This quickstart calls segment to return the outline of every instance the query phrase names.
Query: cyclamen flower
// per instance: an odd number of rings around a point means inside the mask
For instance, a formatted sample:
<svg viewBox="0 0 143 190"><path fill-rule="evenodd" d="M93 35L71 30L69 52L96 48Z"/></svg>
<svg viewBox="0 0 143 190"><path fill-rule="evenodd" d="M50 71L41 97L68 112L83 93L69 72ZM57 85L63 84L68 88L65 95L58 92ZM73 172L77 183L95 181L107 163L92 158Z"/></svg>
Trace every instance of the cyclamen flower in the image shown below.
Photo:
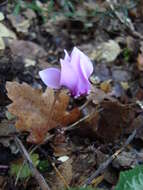
<svg viewBox="0 0 143 190"><path fill-rule="evenodd" d="M75 46L72 51L70 57L66 50L63 51L65 51L65 55L64 59L60 59L61 66L61 70L56 68L48 68L39 72L40 77L45 84L49 87L51 88L58 89L62 86L64 86L68 88L73 96L75 97L79 97L81 95L85 95L89 93L90 91L90 85L89 78L93 71L93 67L92 63L88 57L82 52L77 48Z"/></svg>

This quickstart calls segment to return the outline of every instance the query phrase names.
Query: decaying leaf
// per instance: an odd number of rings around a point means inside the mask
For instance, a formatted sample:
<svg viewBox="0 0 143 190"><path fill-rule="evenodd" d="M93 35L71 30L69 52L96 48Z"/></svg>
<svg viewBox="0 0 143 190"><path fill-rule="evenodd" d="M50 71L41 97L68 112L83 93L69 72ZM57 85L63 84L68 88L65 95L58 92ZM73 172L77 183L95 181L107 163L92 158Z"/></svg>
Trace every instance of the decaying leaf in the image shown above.
<svg viewBox="0 0 143 190"><path fill-rule="evenodd" d="M101 104L102 111L100 113L100 117L98 123L98 127L96 131L97 136L101 138L104 141L110 142L120 138L121 134L123 134L127 128L129 128L134 119L135 115L134 111L132 107L128 105L124 105L118 102L119 101L114 102L110 101L103 101Z"/></svg>
<svg viewBox="0 0 143 190"><path fill-rule="evenodd" d="M137 58L137 67L139 71L143 71L143 54L139 54Z"/></svg>
<svg viewBox="0 0 143 190"><path fill-rule="evenodd" d="M90 100L93 100L91 101L95 104L99 104L100 103L105 99L112 100L110 101L114 101L117 100L108 93L106 93L102 90L92 86L91 91L91 92L87 98Z"/></svg>
<svg viewBox="0 0 143 190"><path fill-rule="evenodd" d="M59 167L59 169L58 167L60 173L66 181L67 184L69 185L72 179L73 174L72 171L72 159L73 158L69 159L61 165ZM52 184L52 190L60 190L65 188L65 186L63 182L59 176L57 174L55 179L55 176L54 179L54 184Z"/></svg>
<svg viewBox="0 0 143 190"><path fill-rule="evenodd" d="M68 142L66 137L64 133L58 133L60 134L56 134L52 141L51 146L52 147L54 151L54 155L56 156L60 156L69 155L71 152L71 146Z"/></svg>
<svg viewBox="0 0 143 190"><path fill-rule="evenodd" d="M106 80L108 81L103 81L100 85L101 90L102 90L106 93L110 92L112 88L111 87L111 80Z"/></svg>
<svg viewBox="0 0 143 190"><path fill-rule="evenodd" d="M16 128L20 131L26 131L30 133L30 134L27 141L35 143L39 143L43 142L46 135L49 130L56 127L65 126L77 120L80 114L80 111L76 108L72 110L71 111L71 112L66 111L69 101L69 96L64 92L66 91L61 91L60 93L55 95L53 90L48 88L47 89L43 94L42 90L32 88L32 87L25 83L21 84L20 84L16 82L8 82L7 81L6 88L8 92L8 96L13 102L9 107L8 105L8 110L13 114L18 117L18 119L16 123Z"/></svg>

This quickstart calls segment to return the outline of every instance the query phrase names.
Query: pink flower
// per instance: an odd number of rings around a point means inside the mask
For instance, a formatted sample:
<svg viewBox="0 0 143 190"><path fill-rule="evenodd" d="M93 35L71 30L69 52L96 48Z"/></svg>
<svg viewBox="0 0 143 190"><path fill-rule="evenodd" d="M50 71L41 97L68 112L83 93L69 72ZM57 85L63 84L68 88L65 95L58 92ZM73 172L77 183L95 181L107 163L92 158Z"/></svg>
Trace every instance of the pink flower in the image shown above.
<svg viewBox="0 0 143 190"><path fill-rule="evenodd" d="M64 59L60 59L61 66L61 70L60 70L56 68L48 68L39 72L39 74L43 82L49 87L53 88L58 89L62 86L64 86L68 88L73 96L75 97L79 97L81 95L85 95L89 93L90 89L90 85L89 78L93 71L93 67L92 63L86 55L78 49L79 48L74 47L72 52L70 56L68 54L66 50L65 51L65 55Z"/></svg>

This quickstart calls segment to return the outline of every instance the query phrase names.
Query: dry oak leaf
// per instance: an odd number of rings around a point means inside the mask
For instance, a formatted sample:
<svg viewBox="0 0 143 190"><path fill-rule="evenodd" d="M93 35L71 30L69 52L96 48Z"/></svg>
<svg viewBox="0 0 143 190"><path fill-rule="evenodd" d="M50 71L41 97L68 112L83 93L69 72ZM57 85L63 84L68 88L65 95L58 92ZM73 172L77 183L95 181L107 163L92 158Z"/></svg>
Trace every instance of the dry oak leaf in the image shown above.
<svg viewBox="0 0 143 190"><path fill-rule="evenodd" d="M6 87L8 93L8 97L14 102L12 104L8 106L8 110L18 118L18 119L16 123L16 128L20 131L26 131L30 133L28 137L28 142L37 143L42 143L44 140L49 130L58 126L65 126L71 123L76 121L80 115L80 112L77 107L70 111L66 111L69 101L69 97L64 90L55 95L53 90L48 88L46 90L44 93L39 89L35 89L30 86L26 83L20 84L16 82L7 82Z"/></svg>
<svg viewBox="0 0 143 190"><path fill-rule="evenodd" d="M102 109L100 112L100 116L98 122L96 132L97 135L102 141L107 142L113 142L120 138L123 133L124 135L126 129L128 131L131 125L134 120L135 116L135 112L133 107L131 106L133 105L123 104L119 103L121 102L115 101L117 102L107 101L102 101L100 104L100 105Z"/></svg>

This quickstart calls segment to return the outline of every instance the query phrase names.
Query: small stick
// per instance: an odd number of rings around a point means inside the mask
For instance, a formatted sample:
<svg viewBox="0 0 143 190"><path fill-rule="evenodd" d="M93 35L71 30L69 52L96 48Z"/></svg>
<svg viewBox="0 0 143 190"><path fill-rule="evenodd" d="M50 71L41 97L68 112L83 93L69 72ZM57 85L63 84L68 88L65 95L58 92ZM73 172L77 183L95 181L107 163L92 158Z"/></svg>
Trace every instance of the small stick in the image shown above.
<svg viewBox="0 0 143 190"><path fill-rule="evenodd" d="M64 128L64 131L69 131L75 129L76 129L75 126L84 121L90 117L90 114L89 114L84 117L80 119L76 122Z"/></svg>
<svg viewBox="0 0 143 190"><path fill-rule="evenodd" d="M17 185L19 178L25 164L26 164L26 160L24 160L21 167L20 168L16 177L15 183L15 187ZM33 147L33 148L30 152L29 154L31 155L37 148L37 146Z"/></svg>
<svg viewBox="0 0 143 190"><path fill-rule="evenodd" d="M90 114L89 114L84 117L80 119L76 122L70 125L63 128L64 131L69 131L75 129L77 129L75 126L84 121L90 117ZM47 141L52 139L55 135L56 134L52 134L48 136L47 137L44 141L45 144Z"/></svg>
<svg viewBox="0 0 143 190"><path fill-rule="evenodd" d="M53 162L51 162L52 165L59 177L62 181L67 189L71 189L70 188L65 179L61 174L59 170L57 168Z"/></svg>
<svg viewBox="0 0 143 190"><path fill-rule="evenodd" d="M17 176L16 175L15 186L16 186L18 182L19 178L24 166L26 163L26 161L24 160L20 168L19 169Z"/></svg>
<svg viewBox="0 0 143 190"><path fill-rule="evenodd" d="M100 173L101 175L104 171L115 158L129 145L136 135L137 131L136 128L132 133L127 139L124 145L111 156L111 157L101 164L101 166L99 166L99 168L85 181L83 187L85 187L90 184L91 184L91 183L95 177L96 178Z"/></svg>
<svg viewBox="0 0 143 190"><path fill-rule="evenodd" d="M28 164L33 176L37 181L42 190L51 190L47 183L46 182L44 178L33 164L31 159L26 149L20 139L16 136L15 135L15 139L14 139L16 144L18 147L24 159L26 160L27 164Z"/></svg>
<svg viewBox="0 0 143 190"><path fill-rule="evenodd" d="M79 107L79 109L80 111L84 109L91 101L92 100L87 100L83 105Z"/></svg>

